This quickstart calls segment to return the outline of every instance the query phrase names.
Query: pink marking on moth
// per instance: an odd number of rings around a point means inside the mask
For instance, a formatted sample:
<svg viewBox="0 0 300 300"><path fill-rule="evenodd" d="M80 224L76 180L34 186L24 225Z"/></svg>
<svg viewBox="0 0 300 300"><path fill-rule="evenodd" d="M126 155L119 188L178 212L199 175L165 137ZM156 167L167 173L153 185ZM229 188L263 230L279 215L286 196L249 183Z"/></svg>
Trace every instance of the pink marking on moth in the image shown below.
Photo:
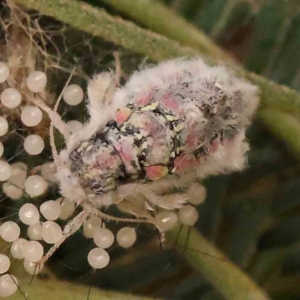
<svg viewBox="0 0 300 300"><path fill-rule="evenodd" d="M197 125L195 125L188 129L188 132L186 142L189 148L194 149L199 146L204 137L203 138L203 133L200 132L198 128L197 130Z"/></svg>
<svg viewBox="0 0 300 300"><path fill-rule="evenodd" d="M164 166L148 166L150 167L145 167L145 171L147 176L150 180L157 180L167 175L168 173L168 168Z"/></svg>
<svg viewBox="0 0 300 300"><path fill-rule="evenodd" d="M145 106L149 104L153 98L153 97L155 93L153 90L149 90L151 91L148 91L142 95L142 97L135 101L135 104L138 106Z"/></svg>
<svg viewBox="0 0 300 300"><path fill-rule="evenodd" d="M213 140L210 145L209 149L211 153L213 153L217 152L218 149L221 143L220 140L220 138L216 138L218 139Z"/></svg>
<svg viewBox="0 0 300 300"><path fill-rule="evenodd" d="M130 148L125 146L127 145L121 145L124 143L119 143L115 145L115 147L124 162L129 162L133 159L132 150L133 149L127 149Z"/></svg>
<svg viewBox="0 0 300 300"><path fill-rule="evenodd" d="M128 119L130 116L132 112L129 108L125 107L126 108L123 108L117 111L115 115L115 119L118 124L121 124L128 120Z"/></svg>
<svg viewBox="0 0 300 300"><path fill-rule="evenodd" d="M155 138L157 138L161 137L163 133L163 129L164 129L162 125L161 124L157 122L152 122L150 121L146 124L145 129L149 134Z"/></svg>
<svg viewBox="0 0 300 300"><path fill-rule="evenodd" d="M178 102L169 95L167 94L168 95L164 95L161 100L161 104L166 108L171 110L172 111L178 111L179 107L179 106Z"/></svg>
<svg viewBox="0 0 300 300"><path fill-rule="evenodd" d="M190 168L191 168L197 164L197 160L195 156L192 154L184 154L186 155L182 155L176 158L175 157L174 164L174 171L177 172L181 172Z"/></svg>
<svg viewBox="0 0 300 300"><path fill-rule="evenodd" d="M104 153L97 155L96 161L93 167L101 170L105 170L105 169L109 168L113 169L118 167L119 163L116 158L115 156L111 156L111 155L107 153Z"/></svg>

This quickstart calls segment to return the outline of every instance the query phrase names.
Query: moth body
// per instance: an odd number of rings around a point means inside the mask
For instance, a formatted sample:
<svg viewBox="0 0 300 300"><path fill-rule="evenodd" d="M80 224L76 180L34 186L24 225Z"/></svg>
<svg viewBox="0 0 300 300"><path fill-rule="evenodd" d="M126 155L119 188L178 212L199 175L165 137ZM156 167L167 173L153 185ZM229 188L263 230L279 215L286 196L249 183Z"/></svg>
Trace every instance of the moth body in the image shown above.
<svg viewBox="0 0 300 300"><path fill-rule="evenodd" d="M46 111L51 119L50 142L57 171L55 175L59 183L62 196L82 206L82 211L65 226L62 239L52 247L43 259L47 260L62 242L76 231L86 221L87 217L97 216L104 219L127 222L144 222L154 224L161 232L165 211L160 214L160 210L168 210L172 220L178 220L174 211L183 207L189 199L192 204L201 204L205 189L197 180L209 175L241 170L246 164L245 154L249 147L245 137L245 132L250 123L258 104L258 91L256 87L242 79L236 77L232 72L221 66L210 67L200 59L180 59L163 63L157 66L134 73L123 87L116 89L113 74L102 73L93 77L88 86L88 102L87 106L90 118L82 130L73 134L69 133L59 115L38 101L34 102ZM56 127L66 139L66 148L59 153L55 147L52 126ZM134 217L122 218L105 214L102 207L116 205L118 209ZM195 217L195 209L188 207Z"/></svg>
<svg viewBox="0 0 300 300"><path fill-rule="evenodd" d="M256 87L233 76L224 67L207 67L202 60L196 59L191 61L181 60L169 62L134 74L124 87L116 91L110 102L124 104L112 112L106 124L100 128L87 140L82 141L70 154L71 172L78 177L81 185L88 195L100 195L116 190L121 186L133 182L142 184L170 177L176 180L177 176L184 176L193 169L198 173L199 177L221 172L228 172L232 170L241 169L245 163L245 153L248 147L244 135L246 127L250 122L253 111L257 104ZM92 94L98 94L95 90Z"/></svg>

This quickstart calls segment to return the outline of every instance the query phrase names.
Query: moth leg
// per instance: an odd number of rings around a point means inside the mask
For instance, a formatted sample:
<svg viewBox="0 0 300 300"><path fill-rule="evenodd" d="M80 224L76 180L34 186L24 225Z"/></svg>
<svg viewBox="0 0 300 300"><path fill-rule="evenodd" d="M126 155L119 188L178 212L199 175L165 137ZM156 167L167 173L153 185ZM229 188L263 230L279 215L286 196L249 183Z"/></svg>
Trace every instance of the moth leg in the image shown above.
<svg viewBox="0 0 300 300"><path fill-rule="evenodd" d="M159 195L154 192L150 187L144 184L127 184L118 188L118 194L120 195L118 201L121 201L127 198L140 194L144 196L149 203L165 209L171 209L180 208L187 200L187 196L183 193L176 193L168 195Z"/></svg>
<svg viewBox="0 0 300 300"><path fill-rule="evenodd" d="M138 197L138 193L144 196L147 200L154 204L159 203L160 199L160 196L153 192L150 188L143 184L139 183L131 183L129 184L125 184L118 188L117 192L118 196L116 202L117 200L117 203L133 196L134 197Z"/></svg>
<svg viewBox="0 0 300 300"><path fill-rule="evenodd" d="M117 87L120 87L120 82L123 72L121 66L120 57L119 52L115 51L114 53L113 51L113 55L115 60L115 74L114 79Z"/></svg>
<svg viewBox="0 0 300 300"><path fill-rule="evenodd" d="M75 233L83 224L86 221L88 214L86 211L82 211L70 221L68 222L63 231L63 234L59 241L54 244L48 251L37 263L37 265L42 266L54 253L66 239Z"/></svg>
<svg viewBox="0 0 300 300"><path fill-rule="evenodd" d="M117 204L117 206L119 210L124 212L135 216L139 218L145 218L149 220L153 220L149 210L145 204L146 200L141 194L137 194L139 195L129 197L123 200Z"/></svg>
<svg viewBox="0 0 300 300"><path fill-rule="evenodd" d="M185 174L181 176L176 176L172 175L168 177L160 179L160 180L150 182L145 184L147 186L157 194L161 195L173 192L175 190L180 190L180 191L184 190L190 186L193 182L195 182L197 177L196 172L190 172L189 174Z"/></svg>
<svg viewBox="0 0 300 300"><path fill-rule="evenodd" d="M170 194L164 195L160 197L160 202L157 204L156 205L161 208L171 210L178 209L182 207L187 201L188 198L186 194L184 193L174 193Z"/></svg>
<svg viewBox="0 0 300 300"><path fill-rule="evenodd" d="M154 222L152 216L149 216L144 218L137 215L140 218L121 218L110 215L107 214L103 212L98 208L86 202L84 203L81 204L81 205L86 213L91 217L93 216L97 216L103 219L110 221L120 222L135 223L149 223L153 224Z"/></svg>

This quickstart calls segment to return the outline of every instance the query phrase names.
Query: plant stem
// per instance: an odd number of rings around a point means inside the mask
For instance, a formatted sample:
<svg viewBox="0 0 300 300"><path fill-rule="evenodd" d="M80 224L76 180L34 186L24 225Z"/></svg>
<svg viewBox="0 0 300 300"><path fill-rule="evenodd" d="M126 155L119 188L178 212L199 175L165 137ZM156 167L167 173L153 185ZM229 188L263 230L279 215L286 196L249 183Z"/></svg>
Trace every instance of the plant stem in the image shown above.
<svg viewBox="0 0 300 300"><path fill-rule="evenodd" d="M73 0L13 0L27 8L38 10L42 14L53 17L78 29L110 41L125 48L147 56L152 59L158 61L184 56L192 56L203 55L203 53L191 48L181 46L176 42L147 30L141 28L130 22L111 16L102 10L94 8L90 5ZM300 95L295 91L287 87L280 85L253 73L245 71L239 66L229 61L230 66L234 68L237 73L251 81L260 87L261 91L261 106L283 110L287 112L300 114ZM210 56L205 57L212 62L216 62L216 58L213 51ZM202 39L204 44L203 48L210 48L211 43L206 44L207 39ZM173 22L177 15L173 14ZM226 64L229 62L225 61L222 63ZM144 0L148 3L151 0Z"/></svg>
<svg viewBox="0 0 300 300"><path fill-rule="evenodd" d="M111 16L104 11L90 6L90 5L73 0L13 0L27 8L38 10L42 14L53 17L78 29L113 42L125 48L147 56L152 59L158 61L184 56L193 56L202 55L201 50L205 49L205 54L211 48L210 56L204 57L211 62L216 63L216 59L220 59L223 55L216 54L215 47L207 38L197 38L198 43L203 43L202 47L199 46L197 50L186 47L182 47L179 43L162 36L141 28L130 22L125 21L119 18ZM226 59L223 63L235 69L237 74L249 80L259 87L261 91L261 108L271 108L300 117L300 95L295 91L287 87L280 85L253 73L245 71L239 66ZM190 27L179 21L177 16L169 11L167 16L173 21L168 24L179 22L182 26L181 31L186 33L190 40L193 35L188 34ZM298 135L287 139L283 132L288 131L282 126L280 137L288 144L291 140L298 139ZM145 11L149 10L152 5L152 1L148 0L140 1L140 6L143 2ZM153 14L157 13L160 16L159 10L161 6L156 4L151 9ZM265 121L270 129L276 123L268 117ZM293 151L297 158L300 159L300 152ZM293 146L289 146L295 150L297 149ZM273 132L277 133L279 131L275 130ZM223 58L227 57L224 53ZM294 140L293 144L298 143Z"/></svg>
<svg viewBox="0 0 300 300"><path fill-rule="evenodd" d="M194 228L192 228L188 245L184 255L191 266L201 273L221 292L225 299L232 300L266 300L270 298L240 269L235 265L221 252L211 244ZM178 240L178 245L185 245L186 233L181 233L181 234ZM175 239L178 233L174 230L169 233ZM209 256L203 254L205 253L209 254Z"/></svg>
<svg viewBox="0 0 300 300"><path fill-rule="evenodd" d="M286 141L287 148L291 154L298 158L299 158L300 148L300 141L299 137L300 129L300 121L295 117L289 114L272 109L263 109L258 112L257 116L268 128L272 133L281 139Z"/></svg>
<svg viewBox="0 0 300 300"><path fill-rule="evenodd" d="M14 0L14 2L21 4L26 8L38 10L41 14L53 17L64 23L66 23L77 29L105 39L125 48L145 55L155 60L159 61L167 58L167 57L190 56L196 55L196 50L181 47L178 42L172 41L165 37L139 27L130 22L122 20L121 18L111 16L104 11L93 7L85 3L74 0Z"/></svg>
<svg viewBox="0 0 300 300"><path fill-rule="evenodd" d="M196 27L177 15L173 11L157 1L153 0L137 0L133 1L129 0L105 0L103 1L111 5L120 11L128 15L139 23L146 25L148 28L169 38L175 40L181 44L191 47L200 51L204 55L208 55L220 60L229 59L229 56L211 41L203 32L199 31Z"/></svg>
<svg viewBox="0 0 300 300"><path fill-rule="evenodd" d="M162 16L169 24L176 23L180 25L180 31L186 34L189 40L196 39L197 43L197 50L182 46L178 43L167 38L143 29L131 23L109 15L105 12L75 0L13 0L29 9L38 10L41 14L53 17L78 29L113 42L125 48L147 56L158 61L183 56L196 56L204 53L214 60L223 59L232 63L223 52L219 49L198 30L198 38L193 28L181 19L181 22L175 14L165 11L166 15ZM219 251L194 229L192 229L189 248L198 249L214 257L210 258L196 251L186 251L185 256L198 271L205 275L208 280L213 283L226 299L235 300L265 300L269 299L259 287L237 267L230 262L213 258L218 257L226 259L223 254ZM262 91L262 106L279 107L291 106L287 109L294 109L300 113L300 96L292 90L282 87L256 75L244 71L236 67L237 72L243 75L259 85ZM150 10L150 5L158 14L161 7L149 0L142 1L149 4L144 11ZM267 115L266 120L268 125L273 126ZM192 34L188 34L191 29ZM175 39L179 35L174 35Z"/></svg>

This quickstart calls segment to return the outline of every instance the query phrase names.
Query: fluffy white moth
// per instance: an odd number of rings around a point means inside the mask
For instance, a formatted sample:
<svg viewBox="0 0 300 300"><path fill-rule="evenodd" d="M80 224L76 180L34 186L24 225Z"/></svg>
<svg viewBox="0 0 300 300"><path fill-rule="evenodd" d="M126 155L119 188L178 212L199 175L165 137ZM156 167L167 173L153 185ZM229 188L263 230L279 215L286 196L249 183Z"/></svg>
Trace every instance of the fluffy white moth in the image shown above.
<svg viewBox="0 0 300 300"><path fill-rule="evenodd" d="M186 202L190 186L196 193L198 179L212 174L225 173L242 169L246 163L245 154L249 148L245 138L245 132L258 105L258 91L257 87L235 76L232 72L221 66L207 66L200 58L169 61L133 74L124 86L117 89L112 73L103 73L95 76L88 85L88 110L90 117L89 122L79 131L72 134L56 112L58 101L53 112L41 101L34 102L47 112L51 120L50 137L54 160L57 169L56 178L60 185L61 194L82 207L82 212L69 222L64 229L62 237L43 258L44 262L66 238L74 233L86 220L87 216L97 216L111 220L131 222L147 222L159 227L150 211L159 208L173 210L181 208ZM116 204L119 209L135 216L130 219L122 219L103 213L100 208ZM59 154L54 145L53 126L61 132L65 139L66 146Z"/></svg>

